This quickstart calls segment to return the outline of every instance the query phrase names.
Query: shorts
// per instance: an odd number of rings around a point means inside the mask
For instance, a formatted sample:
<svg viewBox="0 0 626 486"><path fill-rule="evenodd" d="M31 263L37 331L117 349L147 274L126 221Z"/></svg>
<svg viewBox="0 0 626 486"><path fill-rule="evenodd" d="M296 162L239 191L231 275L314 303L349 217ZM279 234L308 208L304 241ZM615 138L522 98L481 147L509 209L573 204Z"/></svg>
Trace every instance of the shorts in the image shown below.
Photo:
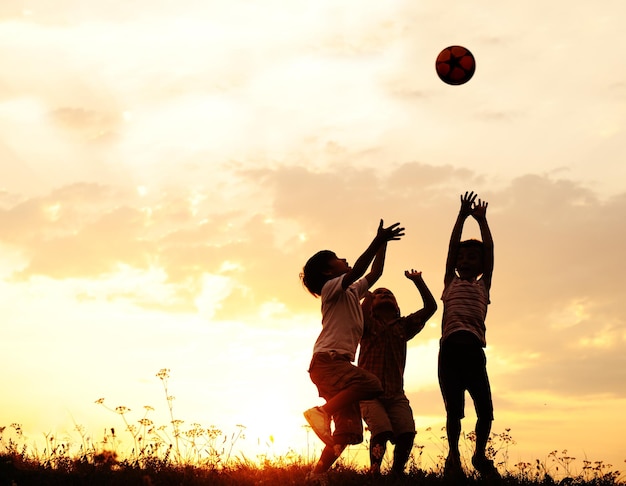
<svg viewBox="0 0 626 486"><path fill-rule="evenodd" d="M382 393L382 386L379 379L371 373L352 364L348 356L332 352L314 353L309 370L311 380L318 388L319 396L328 401L340 392L348 388L357 387L364 393L369 394L374 397ZM356 402L338 411L333 416L334 427L333 436L337 444L360 444L363 440L363 427L359 403Z"/></svg>
<svg viewBox="0 0 626 486"><path fill-rule="evenodd" d="M413 417L413 413L408 400L404 394L398 394L391 397L385 397L372 400L362 401L360 405L362 416L373 438L382 433L391 432L394 438L406 433L415 433L415 423Z"/></svg>
<svg viewBox="0 0 626 486"><path fill-rule="evenodd" d="M448 418L462 419L465 415L465 391L467 390L473 400L478 419L493 420L493 406L490 386L486 368L486 357L483 349L478 339L469 332L458 331L447 338L440 346L438 362L438 372L439 382Z"/></svg>

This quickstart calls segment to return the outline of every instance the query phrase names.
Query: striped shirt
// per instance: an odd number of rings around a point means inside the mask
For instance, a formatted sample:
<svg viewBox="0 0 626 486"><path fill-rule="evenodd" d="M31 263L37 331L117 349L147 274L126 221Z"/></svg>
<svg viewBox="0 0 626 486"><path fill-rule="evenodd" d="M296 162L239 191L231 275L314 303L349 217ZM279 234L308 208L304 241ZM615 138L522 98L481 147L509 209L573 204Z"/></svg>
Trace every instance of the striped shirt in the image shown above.
<svg viewBox="0 0 626 486"><path fill-rule="evenodd" d="M442 324L442 335L441 342L445 341L452 333L459 331L468 331L474 334L485 348L486 344L486 332L485 321L489 299L489 293L482 279L469 281L455 276L449 285L445 288L441 298L444 305Z"/></svg>

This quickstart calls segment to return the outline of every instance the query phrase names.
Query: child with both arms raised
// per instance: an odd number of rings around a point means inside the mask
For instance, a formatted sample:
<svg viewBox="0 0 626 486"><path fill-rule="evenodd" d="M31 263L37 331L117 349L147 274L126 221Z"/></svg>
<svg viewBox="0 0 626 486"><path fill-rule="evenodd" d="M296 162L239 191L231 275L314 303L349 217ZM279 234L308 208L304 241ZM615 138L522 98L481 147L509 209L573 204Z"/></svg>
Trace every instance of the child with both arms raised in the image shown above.
<svg viewBox="0 0 626 486"><path fill-rule="evenodd" d="M385 228L381 219L376 236L366 250L356 261L353 267L330 250L322 250L311 257L306 263L300 276L305 287L314 297L321 297L322 317L322 329L315 343L309 370L311 380L317 387L320 396L327 400L325 405L312 408L304 412L305 418L313 430L325 444L320 459L309 476L309 480L323 480L325 474L339 457L347 445L361 443L363 439L363 429L359 401L376 398L384 391L380 381L374 374L352 364L356 356L356 351L364 330L364 321L360 302L365 296L368 290L382 275L388 241L399 240L404 234L404 229L397 223ZM331 434L331 419L334 423L334 430ZM370 273L365 274L371 263Z"/></svg>
<svg viewBox="0 0 626 486"><path fill-rule="evenodd" d="M466 389L473 400L477 417L475 428L476 439L475 452L472 458L472 465L484 477L498 478L499 474L492 461L486 457L486 449L493 419L493 405L485 358L486 336L485 320L490 299L490 293L494 263L493 239L486 217L487 201L476 200L477 195L467 191L461 198L461 206L451 234L444 278L442 333L440 344L438 367L439 381L447 416L446 427L449 450L444 469L444 477L458 483L465 478L460 459L459 444L461 429L461 420L464 416L464 395ZM474 239L460 241L465 220L471 216L476 220L480 229L482 241Z"/></svg>

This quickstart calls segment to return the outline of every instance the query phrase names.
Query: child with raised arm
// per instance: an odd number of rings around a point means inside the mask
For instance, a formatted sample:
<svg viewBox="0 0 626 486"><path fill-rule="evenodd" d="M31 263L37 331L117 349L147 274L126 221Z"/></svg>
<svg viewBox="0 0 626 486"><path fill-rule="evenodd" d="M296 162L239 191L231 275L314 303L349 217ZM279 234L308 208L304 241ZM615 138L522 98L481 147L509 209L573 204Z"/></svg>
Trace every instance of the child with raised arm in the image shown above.
<svg viewBox="0 0 626 486"><path fill-rule="evenodd" d="M486 333L485 320L490 299L490 292L494 262L493 240L486 218L487 202L479 199L476 203L477 194L466 192L461 198L461 207L451 234L444 278L442 332L438 362L439 381L447 416L446 426L449 451L444 470L444 476L457 481L465 477L460 461L459 442L461 430L461 420L464 416L464 395L466 389L473 400L477 416L475 428L476 441L472 464L483 477L500 477L493 463L486 456L486 448L493 419L493 406L484 350L486 346ZM473 239L460 241L465 221L471 215L479 225L482 241Z"/></svg>
<svg viewBox="0 0 626 486"><path fill-rule="evenodd" d="M412 449L416 432L412 409L404 390L404 375L407 353L407 343L424 328L426 322L435 312L437 308L436 301L423 279L421 272L413 270L404 272L406 278L413 282L421 297L422 308L403 317L394 294L386 288L379 288L368 294L362 303L365 326L360 349L358 365L376 375L381 381L384 391L378 398L360 402L363 418L371 433L370 446L370 472L374 475L379 475L388 441L394 444L393 460L390 472L396 477L402 477Z"/></svg>
<svg viewBox="0 0 626 486"><path fill-rule="evenodd" d="M345 258L340 258L332 251L324 250L313 255L306 263L300 276L305 287L314 297L321 297L322 319L322 329L315 343L309 370L311 380L317 387L320 396L326 400L325 405L307 410L304 415L311 428L325 444L321 457L308 478L312 481L324 482L326 473L338 458L348 444L357 444L363 441L363 430L359 402L376 397L383 392L380 380L373 374L352 364L355 359L357 347L362 336L364 323L360 301L372 285L379 279L383 270L387 243L404 237L404 229L397 223L385 228L381 219L376 236L362 255L356 260L354 267L350 267ZM334 423L334 430L331 435L331 419ZM371 263L371 270L364 276Z"/></svg>

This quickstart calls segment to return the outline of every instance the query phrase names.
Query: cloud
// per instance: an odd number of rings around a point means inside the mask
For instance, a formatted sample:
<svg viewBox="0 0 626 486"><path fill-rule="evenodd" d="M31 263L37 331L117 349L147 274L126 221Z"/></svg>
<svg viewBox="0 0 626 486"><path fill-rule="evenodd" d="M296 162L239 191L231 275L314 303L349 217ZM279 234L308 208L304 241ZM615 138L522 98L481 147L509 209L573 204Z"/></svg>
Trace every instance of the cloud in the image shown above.
<svg viewBox="0 0 626 486"><path fill-rule="evenodd" d="M496 241L497 256L491 317L516 335L529 323L522 319L546 321L556 310L566 308L572 302L583 301L607 322L621 299L609 280L600 277L621 271L618 256L624 240L619 222L625 208L623 196L601 201L593 192L574 182L536 175L520 177L501 189L484 193L479 189L490 186L486 178L469 170L407 163L386 174L344 165L335 167L335 171L313 172L298 166L253 171L236 169L230 176L233 190L249 187L251 192L215 195L209 188L194 195L187 189L174 189L145 198L105 186L76 184L53 192L46 196L19 201L7 200L0 216L2 241L21 249L29 263L16 277L25 279L38 274L54 278L95 277L114 271L120 264L139 269L162 268L171 284L182 286L191 305L205 273L231 276L237 283L222 306L223 317L242 308L237 302L244 300L252 306L274 299L291 303L294 311L309 305L296 277L307 257L321 248L335 249L353 262L369 243L381 216L388 223L399 221L407 227L407 237L390 248L391 271L421 265L437 294L449 231L458 203L458 194L474 186L490 203L490 216ZM522 304L528 310L512 318L497 309L511 310ZM514 340L519 347L534 345L534 335ZM469 222L467 232L477 231Z"/></svg>
<svg viewBox="0 0 626 486"><path fill-rule="evenodd" d="M622 331L624 310L621 286L615 284L614 276L623 274L626 268L619 254L626 240L621 218L626 210L624 196L617 196L601 202L591 191L571 181L533 175L514 180L509 187L489 197L496 202L491 220L496 244L496 267L488 328L499 355L507 357L522 366L523 371L513 373L522 386L539 390L557 390L564 394L587 394L606 393L624 396L626 388L618 384L625 383L623 350L626 344L626 337Z"/></svg>
<svg viewBox="0 0 626 486"><path fill-rule="evenodd" d="M119 126L123 122L123 118L120 113L101 112L84 108L80 108L63 107L54 110L51 114L52 119L68 132L74 134L79 140L112 142L116 133L120 130Z"/></svg>

